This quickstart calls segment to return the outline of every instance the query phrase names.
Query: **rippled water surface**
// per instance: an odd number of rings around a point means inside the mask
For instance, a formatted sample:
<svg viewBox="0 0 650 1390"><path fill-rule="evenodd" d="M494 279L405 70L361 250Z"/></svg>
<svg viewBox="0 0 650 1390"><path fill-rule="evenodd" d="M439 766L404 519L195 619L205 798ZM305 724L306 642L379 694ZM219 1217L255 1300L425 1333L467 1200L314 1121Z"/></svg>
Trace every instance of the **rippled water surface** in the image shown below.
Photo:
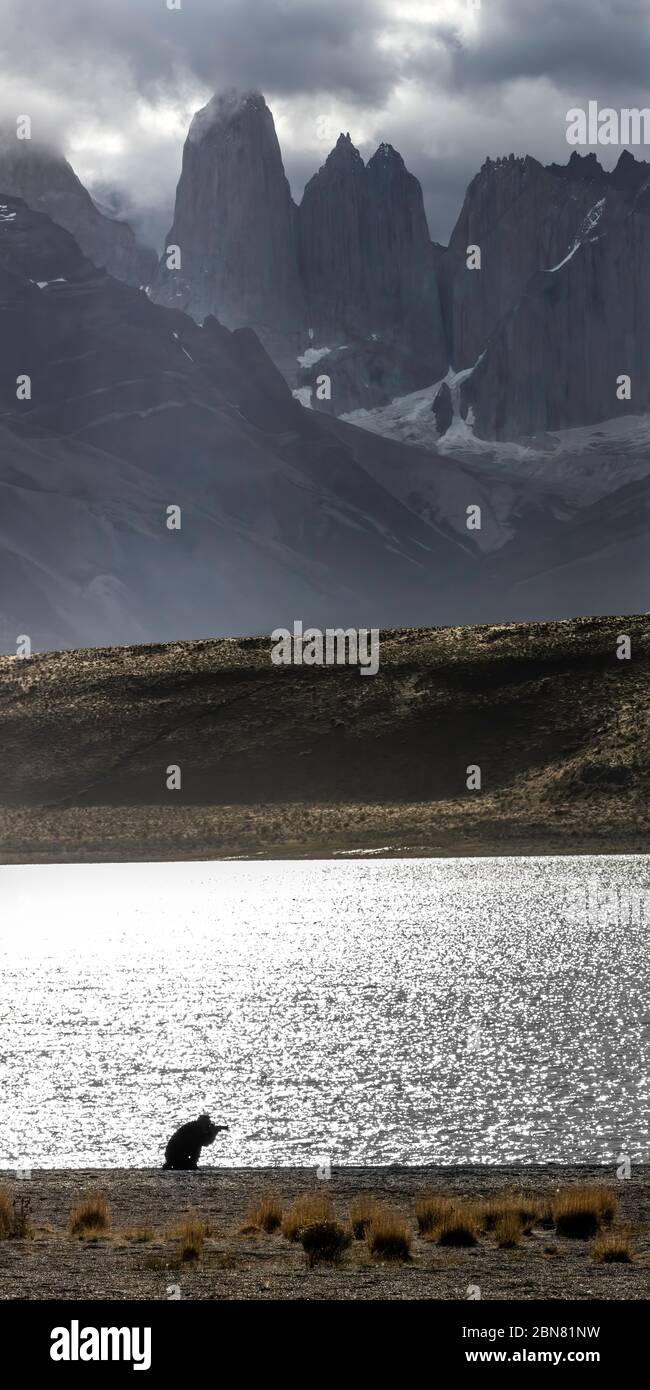
<svg viewBox="0 0 650 1390"><path fill-rule="evenodd" d="M625 1147L636 1161L650 1161L647 1100L649 858L537 860L399 860L0 868L2 919L0 946L0 1166L156 1166L171 1128L205 1108L232 1127L203 1157L209 1164L310 1164L327 1154L334 1163L608 1161Z"/></svg>

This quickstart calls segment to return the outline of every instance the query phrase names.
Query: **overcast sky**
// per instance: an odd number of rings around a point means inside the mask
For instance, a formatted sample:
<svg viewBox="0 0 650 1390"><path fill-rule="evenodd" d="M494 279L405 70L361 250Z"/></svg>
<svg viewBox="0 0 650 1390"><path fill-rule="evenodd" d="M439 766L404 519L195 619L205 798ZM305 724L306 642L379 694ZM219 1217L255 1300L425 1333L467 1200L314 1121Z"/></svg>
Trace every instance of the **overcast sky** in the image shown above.
<svg viewBox="0 0 650 1390"><path fill-rule="evenodd" d="M182 9L167 9L168 0L1 0L0 49L1 115L31 114L35 133L55 134L82 179L97 191L118 188L151 233L163 235L169 223L185 135L191 114L217 90L233 86L263 91L273 111L294 196L299 200L306 180L323 161L340 130L348 131L366 159L383 139L395 145L422 182L433 237L445 241L457 216L467 183L489 154L530 153L543 160L567 159L566 111L592 100L613 107L650 105L650 5L647 0L480 0L333 0L181 0ZM610 168L621 151L599 150L603 163ZM650 158L650 146L634 152Z"/></svg>

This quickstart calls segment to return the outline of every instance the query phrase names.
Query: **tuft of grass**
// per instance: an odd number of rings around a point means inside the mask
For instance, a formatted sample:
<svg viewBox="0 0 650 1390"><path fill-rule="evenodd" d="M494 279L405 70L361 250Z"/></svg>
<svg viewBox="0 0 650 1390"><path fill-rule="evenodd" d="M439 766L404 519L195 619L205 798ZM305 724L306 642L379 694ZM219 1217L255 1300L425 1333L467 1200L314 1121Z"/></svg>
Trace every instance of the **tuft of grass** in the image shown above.
<svg viewBox="0 0 650 1390"><path fill-rule="evenodd" d="M337 1220L315 1222L302 1228L300 1235L300 1240L306 1255L308 1265L311 1269L316 1263L327 1262L336 1264L340 1262L345 1251L351 1243L352 1237Z"/></svg>
<svg viewBox="0 0 650 1390"><path fill-rule="evenodd" d="M366 1232L367 1243L371 1254L374 1258L390 1261L409 1261L411 1257L413 1237L411 1229L408 1223L399 1212L387 1207L378 1207L371 1219Z"/></svg>
<svg viewBox="0 0 650 1390"><path fill-rule="evenodd" d="M0 1239L5 1239L9 1237L11 1232L12 1218L12 1203L9 1191L3 1187L0 1190Z"/></svg>
<svg viewBox="0 0 650 1390"><path fill-rule="evenodd" d="M425 1194L416 1201L415 1211L419 1234L424 1237L430 1235L440 1226L457 1204L453 1198L446 1196L441 1196L430 1194Z"/></svg>
<svg viewBox="0 0 650 1390"><path fill-rule="evenodd" d="M579 1184L559 1190L552 1204L552 1214L558 1234L577 1239L588 1239L597 1234L603 1224L609 1224L615 1215L617 1204L617 1197L611 1189L599 1184Z"/></svg>
<svg viewBox="0 0 650 1390"><path fill-rule="evenodd" d="M511 1249L520 1244L522 1233L522 1224L519 1214L515 1211L509 1211L503 1215L494 1228L494 1233L499 1247L505 1249Z"/></svg>
<svg viewBox="0 0 650 1390"><path fill-rule="evenodd" d="M594 1242L592 1253L594 1260L600 1263L634 1263L634 1253L626 1233L619 1232L617 1233L604 1233Z"/></svg>
<svg viewBox="0 0 650 1390"><path fill-rule="evenodd" d="M521 1232L529 1233L535 1225L541 1222L544 1212L542 1204L536 1200L519 1194L504 1194L481 1203L477 1208L477 1218L485 1231L494 1231L501 1225L517 1222Z"/></svg>
<svg viewBox="0 0 650 1390"><path fill-rule="evenodd" d="M89 1192L71 1211L69 1221L69 1231L71 1235L87 1236L92 1232L92 1238L96 1238L98 1234L106 1233L110 1226L110 1207L103 1194L96 1192Z"/></svg>
<svg viewBox="0 0 650 1390"><path fill-rule="evenodd" d="M151 1227L144 1226L126 1228L122 1233L125 1239L134 1243L147 1243L155 1239L155 1232Z"/></svg>
<svg viewBox="0 0 650 1390"><path fill-rule="evenodd" d="M248 1210L245 1219L245 1227L253 1226L270 1235L281 1227L283 1218L283 1208L281 1199L275 1193L263 1194Z"/></svg>
<svg viewBox="0 0 650 1390"><path fill-rule="evenodd" d="M196 1215L188 1215L177 1228L176 1233L179 1240L179 1254L182 1262L199 1261L203 1255L205 1231L204 1225Z"/></svg>
<svg viewBox="0 0 650 1390"><path fill-rule="evenodd" d="M379 1213L380 1205L376 1198L369 1196L361 1196L353 1200L350 1206L350 1222L354 1238L358 1240L364 1239L371 1221Z"/></svg>
<svg viewBox="0 0 650 1390"><path fill-rule="evenodd" d="M10 1221L9 1238L14 1239L33 1239L35 1232L30 1220L31 1210L31 1197L22 1194L13 1199Z"/></svg>
<svg viewBox="0 0 650 1390"><path fill-rule="evenodd" d="M105 1228L101 1227L86 1227L78 1233L79 1239L91 1244L97 1243L101 1239L108 1239L109 1235Z"/></svg>
<svg viewBox="0 0 650 1390"><path fill-rule="evenodd" d="M451 1246L467 1248L477 1245L479 1237L479 1228L476 1209L472 1204L468 1203L450 1207L437 1228L437 1243L442 1246Z"/></svg>
<svg viewBox="0 0 650 1390"><path fill-rule="evenodd" d="M304 1194L296 1198L289 1212L285 1213L282 1222L282 1234L291 1241L300 1241L302 1231L308 1226L335 1220L331 1199L326 1193L314 1192Z"/></svg>

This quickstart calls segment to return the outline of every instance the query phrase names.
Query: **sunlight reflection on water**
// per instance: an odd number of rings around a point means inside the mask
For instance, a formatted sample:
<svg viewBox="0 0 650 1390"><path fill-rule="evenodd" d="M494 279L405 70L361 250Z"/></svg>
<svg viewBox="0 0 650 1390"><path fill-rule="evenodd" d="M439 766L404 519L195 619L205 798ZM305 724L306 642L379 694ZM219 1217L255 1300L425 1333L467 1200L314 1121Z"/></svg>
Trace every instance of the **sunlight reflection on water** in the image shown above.
<svg viewBox="0 0 650 1390"><path fill-rule="evenodd" d="M232 1126L203 1157L208 1164L306 1164L328 1154L333 1163L609 1162L625 1147L635 1161L650 1161L647 1101L647 928L650 915L650 858L397 860L29 867L0 868L0 1052L4 1083L0 1097L0 1167L22 1162L34 1167L158 1165L171 1128L205 1108Z"/></svg>

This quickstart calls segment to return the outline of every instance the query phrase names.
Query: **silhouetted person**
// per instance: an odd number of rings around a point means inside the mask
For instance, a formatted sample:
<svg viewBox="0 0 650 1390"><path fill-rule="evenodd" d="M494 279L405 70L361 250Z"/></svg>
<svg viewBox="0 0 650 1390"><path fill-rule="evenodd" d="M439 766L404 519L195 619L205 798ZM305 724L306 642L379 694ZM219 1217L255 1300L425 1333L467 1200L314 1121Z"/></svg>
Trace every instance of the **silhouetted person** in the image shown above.
<svg viewBox="0 0 650 1390"><path fill-rule="evenodd" d="M183 1170L196 1170L202 1147L212 1144L218 1132L228 1130L228 1125L214 1125L208 1114L203 1114L196 1120L182 1125L171 1137L166 1147L164 1169Z"/></svg>

